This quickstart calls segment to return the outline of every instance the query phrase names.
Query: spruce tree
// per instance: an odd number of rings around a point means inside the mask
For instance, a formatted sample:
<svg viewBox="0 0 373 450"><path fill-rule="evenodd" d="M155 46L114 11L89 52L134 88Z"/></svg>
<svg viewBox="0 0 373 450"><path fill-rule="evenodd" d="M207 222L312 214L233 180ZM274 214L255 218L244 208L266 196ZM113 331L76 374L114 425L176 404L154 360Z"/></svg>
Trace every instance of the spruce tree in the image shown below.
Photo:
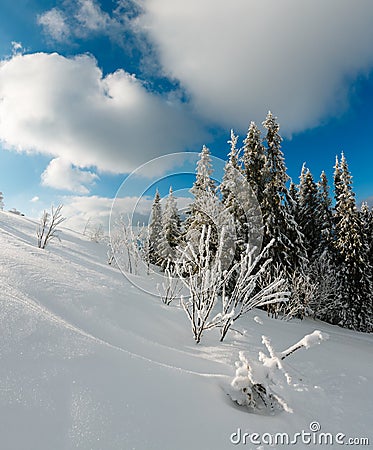
<svg viewBox="0 0 373 450"><path fill-rule="evenodd" d="M251 122L244 142L243 151L243 157L242 157L246 179L256 195L260 204L262 201L262 194L264 190L265 182L264 177L265 155L265 150L262 143L260 131L255 123L256 122Z"/></svg>
<svg viewBox="0 0 373 450"><path fill-rule="evenodd" d="M149 233L148 254L148 258L150 263L155 264L160 264L162 260L160 252L160 240L162 236L162 218L161 199L159 193L157 189L152 205L151 220L149 226Z"/></svg>
<svg viewBox="0 0 373 450"><path fill-rule="evenodd" d="M330 190L327 177L324 171L321 172L320 179L317 184L319 201L318 204L318 213L320 224L320 241L318 245L317 253L320 257L325 251L329 251L332 249L333 237L333 221L332 204L332 200L330 196Z"/></svg>
<svg viewBox="0 0 373 450"><path fill-rule="evenodd" d="M360 214L362 219L365 231L367 238L368 252L370 264L373 269L373 210L369 208L368 204L365 202L363 202L361 208Z"/></svg>
<svg viewBox="0 0 373 450"><path fill-rule="evenodd" d="M230 152L224 170L223 179L219 187L222 197L223 209L219 223L225 227L225 243L227 248L230 239L231 245L231 249L225 248L231 257L231 263L238 262L245 251L247 245L254 246L260 251L262 240L262 222L260 209L255 195L244 174L243 170L239 164L237 145L237 137L231 130L231 138L228 142L231 146Z"/></svg>
<svg viewBox="0 0 373 450"><path fill-rule="evenodd" d="M4 206L4 204L3 200L4 200L3 194L4 193L0 192L0 210L3 210Z"/></svg>
<svg viewBox="0 0 373 450"><path fill-rule="evenodd" d="M345 156L342 154L341 161L335 172L335 189L336 195L335 218L335 229L336 233L335 246L339 256L340 269L338 276L339 287L338 292L339 309L338 314L338 323L345 327L360 331L372 331L372 289L371 268L369 260L369 250L367 244L367 237L363 222L357 210L354 194L352 188L352 177L349 171Z"/></svg>
<svg viewBox="0 0 373 450"><path fill-rule="evenodd" d="M184 238L185 242L191 242L197 249L203 227L211 226L211 250L216 252L218 241L218 218L221 206L216 194L216 189L215 184L211 176L213 172L209 149L205 146L203 146L199 161L197 162L196 171L196 179L190 191L193 195L194 199L190 205L187 214L187 218L185 222L185 233Z"/></svg>
<svg viewBox="0 0 373 450"><path fill-rule="evenodd" d="M162 216L162 235L159 242L159 253L164 266L173 261L176 255L175 252L180 239L180 218L178 212L176 200L173 194L172 185L169 190L169 194L166 200Z"/></svg>
<svg viewBox="0 0 373 450"><path fill-rule="evenodd" d="M317 186L309 169L303 163L300 179L298 199L298 210L297 219L304 236L304 244L306 248L309 262L312 263L313 261L320 242L321 230L321 224L319 215L320 207L318 191Z"/></svg>
<svg viewBox="0 0 373 450"><path fill-rule="evenodd" d="M306 252L303 241L303 236L293 214L290 196L286 184L289 179L286 170L283 153L281 149L282 138L279 134L279 125L270 111L266 119L262 124L267 131L266 138L266 153L265 164L263 169L265 184L261 206L262 210L264 227L264 245L267 245L274 238L274 244L270 249L270 253L274 266L278 265L290 278L295 271L302 272L307 260Z"/></svg>

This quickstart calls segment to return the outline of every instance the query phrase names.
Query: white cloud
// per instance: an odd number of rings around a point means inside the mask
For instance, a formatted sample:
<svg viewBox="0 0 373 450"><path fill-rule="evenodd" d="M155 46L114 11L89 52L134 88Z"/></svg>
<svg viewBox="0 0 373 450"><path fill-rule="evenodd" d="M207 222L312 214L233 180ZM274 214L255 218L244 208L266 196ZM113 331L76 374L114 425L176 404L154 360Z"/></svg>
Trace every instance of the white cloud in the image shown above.
<svg viewBox="0 0 373 450"><path fill-rule="evenodd" d="M30 201L30 202L35 203L39 201L41 199L37 196L34 196Z"/></svg>
<svg viewBox="0 0 373 450"><path fill-rule="evenodd" d="M37 152L65 159L81 168L95 166L101 170L117 173L127 173L155 156L181 150L199 140L205 135L182 103L148 92L139 80L122 70L103 76L94 58L86 55L69 58L56 54L35 53L26 55L17 55L10 59L0 62L0 139L5 146L20 151Z"/></svg>
<svg viewBox="0 0 373 450"><path fill-rule="evenodd" d="M78 5L78 10L75 16L78 21L82 26L88 30L94 31L105 30L111 23L111 18L107 13L103 12L98 4L92 0L79 0Z"/></svg>
<svg viewBox="0 0 373 450"><path fill-rule="evenodd" d="M83 231L85 226L88 221L92 225L102 224L106 228L108 228L109 220L113 203L113 198L94 196L66 196L62 198L63 208L63 214L67 219L68 226L78 231ZM119 214L132 216L132 213L135 211L134 217L136 221L146 221L150 213L153 199L148 197L143 197L138 204L138 197L125 197L116 200L114 210Z"/></svg>
<svg viewBox="0 0 373 450"><path fill-rule="evenodd" d="M49 164L41 176L42 181L42 185L52 187L57 189L66 190L82 194L87 194L90 190L85 186L93 184L99 177L96 174L89 171L83 171L76 167L73 167L70 162L61 158L54 158Z"/></svg>
<svg viewBox="0 0 373 450"><path fill-rule="evenodd" d="M37 19L38 24L42 26L44 30L44 32L57 42L63 42L69 37L70 33L70 29L65 16L63 12L56 8L54 8L38 16Z"/></svg>
<svg viewBox="0 0 373 450"><path fill-rule="evenodd" d="M138 22L141 29L146 30L157 52L165 74L180 81L189 94L194 108L208 119L224 126L246 128L249 120L262 121L269 108L277 115L287 133L300 131L318 124L330 115L341 112L348 104L348 86L358 74L369 72L373 65L373 28L371 22L373 14L373 2L369 0L281 0L235 0L231 2L220 0L139 0L145 12Z"/></svg>

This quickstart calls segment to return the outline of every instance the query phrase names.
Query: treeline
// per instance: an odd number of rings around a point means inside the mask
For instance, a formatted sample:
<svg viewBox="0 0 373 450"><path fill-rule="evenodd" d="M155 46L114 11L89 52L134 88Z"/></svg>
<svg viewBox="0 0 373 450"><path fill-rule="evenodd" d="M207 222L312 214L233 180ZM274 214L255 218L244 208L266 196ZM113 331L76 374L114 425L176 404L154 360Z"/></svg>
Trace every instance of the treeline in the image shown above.
<svg viewBox="0 0 373 450"><path fill-rule="evenodd" d="M267 306L269 314L280 317L303 317L307 315L351 329L368 332L372 331L373 212L365 203L358 209L352 185L352 179L345 156L337 157L334 169L333 190L331 190L324 171L317 182L308 168L303 166L298 185L291 181L288 175L281 146L282 141L276 117L269 113L262 125L265 131L264 137L255 123L251 122L241 148L237 147L238 137L231 133L230 148L221 183L217 186L212 177L213 170L209 150L204 146L197 164L195 181L191 191L194 197L185 220L180 220L176 202L171 189L162 211L159 192L155 196L149 228L148 252L149 262L163 268L172 266L186 247L197 252L203 230L209 227L209 250L215 255L223 255L228 265L227 270L240 260L249 246L259 246L258 251L265 249L265 254L270 260L263 283L269 284L280 277L284 279L290 294L289 301ZM220 247L225 245L226 249L222 252ZM233 278L231 289L235 286Z"/></svg>

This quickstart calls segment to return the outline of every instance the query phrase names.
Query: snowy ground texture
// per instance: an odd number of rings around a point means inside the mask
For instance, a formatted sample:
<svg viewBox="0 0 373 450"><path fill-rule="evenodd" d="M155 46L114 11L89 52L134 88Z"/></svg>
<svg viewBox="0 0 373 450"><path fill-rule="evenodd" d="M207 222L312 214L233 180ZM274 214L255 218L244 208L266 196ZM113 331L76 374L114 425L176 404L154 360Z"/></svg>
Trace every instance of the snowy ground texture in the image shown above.
<svg viewBox="0 0 373 450"><path fill-rule="evenodd" d="M61 242L55 241L44 251L36 247L35 221L0 211L0 450L132 450L220 450L234 448L262 449L288 447L280 444L269 445L268 434L309 432L310 423L318 421L322 432L334 434L343 433L348 438L370 438L370 446L355 445L354 448L373 448L372 418L373 414L373 336L344 330L311 320L287 323L267 318L263 312L255 310L240 323L242 334L231 332L223 345L218 343L218 332L206 334L201 344L195 346L185 313L176 305L164 306L159 299L143 293L128 282L119 271L106 265L106 246L88 241L84 236L67 229L62 229ZM329 334L329 340L309 350L299 350L283 362L296 387L286 390L286 399L294 413L282 412L273 416L253 414L233 403L225 392L234 375L240 350L254 359L263 348L261 335L269 336L276 351L285 349L316 329ZM261 435L233 445L231 435L239 431ZM315 447L299 441L289 446L297 449ZM232 439L239 440L237 433Z"/></svg>

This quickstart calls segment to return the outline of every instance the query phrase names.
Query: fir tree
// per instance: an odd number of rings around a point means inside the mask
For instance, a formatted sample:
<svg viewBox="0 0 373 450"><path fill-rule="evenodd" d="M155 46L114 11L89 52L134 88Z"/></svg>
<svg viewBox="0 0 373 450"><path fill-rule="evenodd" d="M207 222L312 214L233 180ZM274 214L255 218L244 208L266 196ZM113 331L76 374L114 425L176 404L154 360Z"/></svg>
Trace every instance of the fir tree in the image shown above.
<svg viewBox="0 0 373 450"><path fill-rule="evenodd" d="M160 195L157 189L154 199L152 207L151 220L149 227L149 233L148 256L149 262L153 264L160 264L161 260L162 260L160 252L160 241L162 234L162 215L161 202Z"/></svg>
<svg viewBox="0 0 373 450"><path fill-rule="evenodd" d="M363 223L357 209L354 194L352 190L352 178L344 154L342 154L341 161L335 172L335 190L336 194L335 219L336 236L335 245L339 255L340 270L338 276L339 287L338 292L339 309L337 317L339 325L359 331L372 331L372 289L371 268L369 260L369 250L367 244L367 238Z"/></svg>
<svg viewBox="0 0 373 450"><path fill-rule="evenodd" d="M319 201L318 204L318 213L320 224L320 241L318 245L317 254L322 255L325 251L329 251L332 249L333 237L333 224L332 201L330 195L330 190L327 177L324 171L322 171L319 182L317 184Z"/></svg>
<svg viewBox="0 0 373 450"><path fill-rule="evenodd" d="M191 242L197 249L200 238L203 226L211 226L211 240L212 252L216 251L218 240L218 217L220 213L221 205L215 193L216 189L215 184L211 176L213 172L209 149L205 146L203 146L199 161L197 162L196 173L196 179L190 191L195 197L189 208L185 225L185 230L184 241Z"/></svg>
<svg viewBox="0 0 373 450"><path fill-rule="evenodd" d="M276 118L269 112L266 119L262 124L267 131L266 138L266 156L264 170L265 188L263 194L262 209L264 228L264 245L267 245L274 238L274 243L270 250L270 255L273 261L274 266L278 265L283 270L291 277L295 270L302 272L306 261L306 253L303 241L303 236L297 223L292 213L292 208L290 196L286 184L289 178L286 172L286 168L281 147L282 138L279 134L279 125L276 121Z"/></svg>
<svg viewBox="0 0 373 450"><path fill-rule="evenodd" d="M368 251L369 259L371 267L373 267L373 213L372 209L370 209L367 203L363 202L362 204L360 213L363 224L367 238Z"/></svg>
<svg viewBox="0 0 373 450"><path fill-rule="evenodd" d="M0 192L0 210L3 210L4 206L4 204L3 200L4 200L3 194L4 193Z"/></svg>
<svg viewBox="0 0 373 450"><path fill-rule="evenodd" d="M304 243L307 251L307 255L310 263L312 263L319 246L321 234L321 224L319 215L320 207L318 191L317 186L309 169L303 163L300 179L298 199L298 205L297 220L304 236Z"/></svg>
<svg viewBox="0 0 373 450"><path fill-rule="evenodd" d="M180 239L180 218L178 212L176 200L173 195L172 187L170 187L169 194L166 200L162 217L162 235L159 242L159 252L163 265L166 265L174 260L176 248Z"/></svg>
<svg viewBox="0 0 373 450"><path fill-rule="evenodd" d="M196 197L208 191L215 192L215 184L211 177L213 172L211 160L210 153L209 149L204 145L203 146L198 163L197 161L196 174L196 180L193 185L191 189L191 193Z"/></svg>
<svg viewBox="0 0 373 450"><path fill-rule="evenodd" d="M260 204L261 202L265 184L264 176L265 156L265 151L262 143L260 131L254 122L251 122L244 142L243 151L243 162L245 175L248 182L257 197Z"/></svg>
<svg viewBox="0 0 373 450"><path fill-rule="evenodd" d="M219 187L222 196L222 200L224 207L228 214L232 216L234 223L234 227L232 231L234 235L235 245L235 260L239 260L240 254L244 251L248 236L246 213L250 206L246 198L249 193L249 187L245 179L239 166L237 144L238 137L234 133L231 129L231 139L227 142L232 146L228 155L228 160L224 168L224 173L222 181Z"/></svg>

